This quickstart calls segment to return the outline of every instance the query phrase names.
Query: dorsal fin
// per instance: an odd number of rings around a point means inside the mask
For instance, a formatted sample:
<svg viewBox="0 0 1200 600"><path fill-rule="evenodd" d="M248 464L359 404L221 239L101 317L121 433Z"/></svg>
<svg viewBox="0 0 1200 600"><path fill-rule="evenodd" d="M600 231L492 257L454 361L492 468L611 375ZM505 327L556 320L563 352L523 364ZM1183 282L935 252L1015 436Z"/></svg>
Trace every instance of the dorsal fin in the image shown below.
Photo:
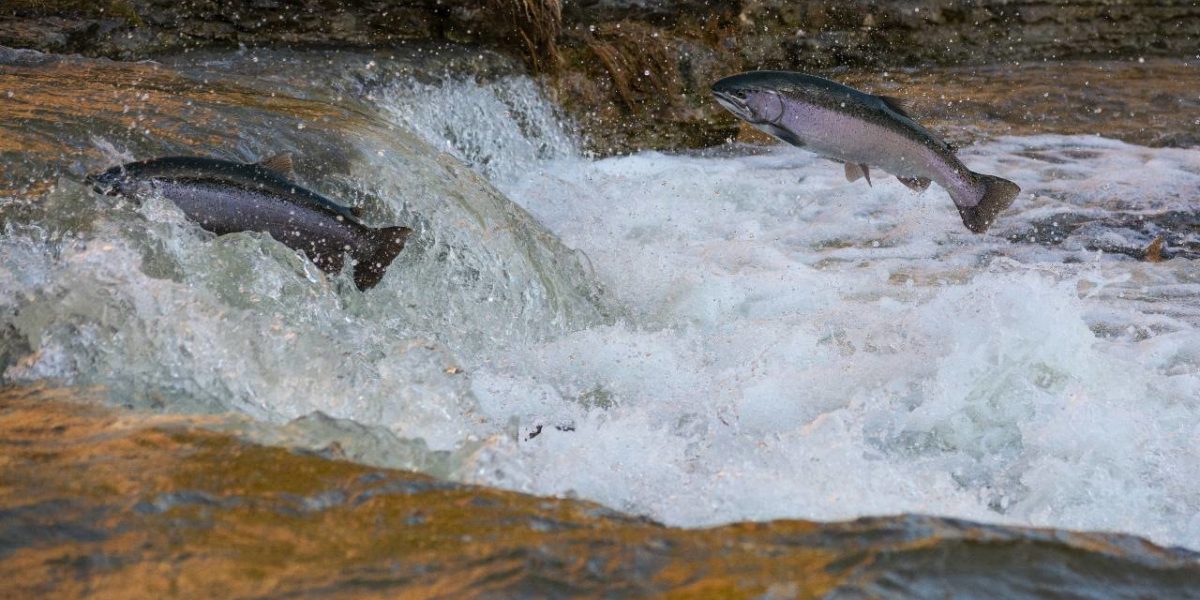
<svg viewBox="0 0 1200 600"><path fill-rule="evenodd" d="M881 96L877 96L888 108L902 116L912 118L908 111L909 110L908 103L904 100L896 97L879 95Z"/></svg>
<svg viewBox="0 0 1200 600"><path fill-rule="evenodd" d="M296 174L294 168L293 156L291 152L283 152L267 158L259 162L259 166L290 178L295 178Z"/></svg>

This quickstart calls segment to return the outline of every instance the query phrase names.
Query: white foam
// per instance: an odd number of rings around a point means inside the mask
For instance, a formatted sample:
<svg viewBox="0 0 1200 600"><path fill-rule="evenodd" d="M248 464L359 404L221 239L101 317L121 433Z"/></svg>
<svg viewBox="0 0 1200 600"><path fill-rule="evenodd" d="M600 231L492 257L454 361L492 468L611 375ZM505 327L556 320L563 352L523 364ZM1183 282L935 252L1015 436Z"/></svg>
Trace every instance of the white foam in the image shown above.
<svg viewBox="0 0 1200 600"><path fill-rule="evenodd" d="M938 188L917 196L889 177L878 177L874 187L844 181L839 166L790 147L723 157L641 154L598 161L562 160L541 166L534 175L502 181L500 187L566 241L587 254L603 284L637 316L628 324L579 332L508 359L475 381L475 393L491 419L574 424L574 432L545 428L536 438L488 447L475 480L542 493L573 493L680 525L704 525L744 519L791 518L833 519L911 511L1009 523L1136 532L1164 543L1200 546L1200 354L1192 304L1200 293L1190 260L1148 263L1079 250L1008 242L1005 237L1050 214L1127 210L1194 209L1180 189L1200 190L1200 151L1144 148L1092 137L1007 138L968 149L963 159L975 169L1014 178L1026 192L987 237L966 233L947 195ZM601 389L611 407L597 410L585 397Z"/></svg>

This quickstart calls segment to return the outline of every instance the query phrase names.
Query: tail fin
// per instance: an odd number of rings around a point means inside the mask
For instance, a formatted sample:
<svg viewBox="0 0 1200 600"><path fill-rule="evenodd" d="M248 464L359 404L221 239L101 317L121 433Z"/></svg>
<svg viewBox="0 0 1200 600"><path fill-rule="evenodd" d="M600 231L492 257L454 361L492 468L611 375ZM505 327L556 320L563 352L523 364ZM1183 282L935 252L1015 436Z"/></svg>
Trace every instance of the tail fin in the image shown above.
<svg viewBox="0 0 1200 600"><path fill-rule="evenodd" d="M1019 186L1008 180L990 175L974 173L975 181L983 187L982 197L972 206L964 206L955 199L958 210L965 226L974 233L984 233L991 225L997 215L1011 205L1020 190Z"/></svg>
<svg viewBox="0 0 1200 600"><path fill-rule="evenodd" d="M356 256L357 263L354 268L354 280L357 287L364 291L373 287L382 279L388 267L403 248L412 229L400 226L375 229L371 229L372 247L367 250L367 254L362 256Z"/></svg>

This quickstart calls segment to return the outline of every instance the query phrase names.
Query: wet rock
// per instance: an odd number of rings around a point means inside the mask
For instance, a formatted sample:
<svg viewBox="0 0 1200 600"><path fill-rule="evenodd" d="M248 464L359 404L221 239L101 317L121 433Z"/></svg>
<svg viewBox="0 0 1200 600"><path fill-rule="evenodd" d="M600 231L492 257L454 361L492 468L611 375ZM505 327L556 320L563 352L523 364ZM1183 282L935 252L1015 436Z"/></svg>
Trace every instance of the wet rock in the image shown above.
<svg viewBox="0 0 1200 600"><path fill-rule="evenodd" d="M1010 241L1081 249L1094 252L1099 251L1154 262L1178 258L1195 259L1200 258L1200 215L1193 211L1164 211L1159 213L1109 212L1094 217L1079 213L1064 213L1040 219L1024 229L1009 235Z"/></svg>
<svg viewBox="0 0 1200 600"><path fill-rule="evenodd" d="M1194 56L1200 49L1200 5L1185 0L1112 2L1092 0L1050 4L1031 0L988 0L966 4L944 0L891 3L857 0L846 3L776 0L587 0L583 2L426 0L412 2L309 0L287 3L251 1L114 0L96 5L66 0L20 0L0 10L0 45L130 59L209 46L272 46L301 44L379 46L446 40L497 48L523 58L533 71L545 73L569 112L586 126L592 150L605 154L645 148L695 147L719 143L736 131L738 125L708 98L708 84L723 75L745 70L771 68L838 74L849 67L870 73L920 65L978 65L1002 63L1007 68L1050 61ZM1186 127L1159 127L1137 135L1159 145L1193 145L1199 141L1193 123ZM1095 102L1091 108L1140 113L1142 104L1121 105ZM1060 128L1053 121L1040 123L1044 129L1065 133L1088 131L1082 127ZM1173 95L1155 101L1162 107L1185 98ZM1134 127L1118 127L1118 135L1132 134ZM638 76L648 79L639 89Z"/></svg>
<svg viewBox="0 0 1200 600"><path fill-rule="evenodd" d="M569 24L586 24L625 20L634 20L665 24L677 23L693 16L723 12L737 13L742 3L737 0L579 0L564 3L563 12L564 20Z"/></svg>
<svg viewBox="0 0 1200 600"><path fill-rule="evenodd" d="M1198 598L1200 555L1182 548L1160 548L1135 536L996 526L917 515L860 519L841 523L780 521L681 531L583 502L543 498L444 482L410 472L378 469L250 443L211 430L220 418L150 416L96 407L81 390L0 387L0 478L7 483L0 493L0 597L312 597L449 596L461 598L530 597L659 597L670 594L693 597L764 598L878 597L901 598L958 597L1040 598L1045 596Z"/></svg>

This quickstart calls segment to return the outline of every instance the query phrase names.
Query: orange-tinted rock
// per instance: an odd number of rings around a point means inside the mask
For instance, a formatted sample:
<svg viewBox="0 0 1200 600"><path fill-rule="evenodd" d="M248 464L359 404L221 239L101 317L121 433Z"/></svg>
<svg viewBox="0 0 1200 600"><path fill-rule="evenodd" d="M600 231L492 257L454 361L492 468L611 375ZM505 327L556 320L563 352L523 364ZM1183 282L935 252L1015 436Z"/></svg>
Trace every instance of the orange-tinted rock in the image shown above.
<svg viewBox="0 0 1200 600"><path fill-rule="evenodd" d="M409 472L376 469L298 451L254 445L208 428L221 426L221 417L173 417L121 412L87 402L88 390L7 387L0 396L0 597L298 597L356 598L409 597L824 597L833 592L856 597L1030 597L1056 595L1195 598L1200 569L1196 553L1160 548L1132 536L1009 528L918 516L904 516L828 524L796 521L738 524L694 531L670 528L584 502L537 497L445 482Z"/></svg>

